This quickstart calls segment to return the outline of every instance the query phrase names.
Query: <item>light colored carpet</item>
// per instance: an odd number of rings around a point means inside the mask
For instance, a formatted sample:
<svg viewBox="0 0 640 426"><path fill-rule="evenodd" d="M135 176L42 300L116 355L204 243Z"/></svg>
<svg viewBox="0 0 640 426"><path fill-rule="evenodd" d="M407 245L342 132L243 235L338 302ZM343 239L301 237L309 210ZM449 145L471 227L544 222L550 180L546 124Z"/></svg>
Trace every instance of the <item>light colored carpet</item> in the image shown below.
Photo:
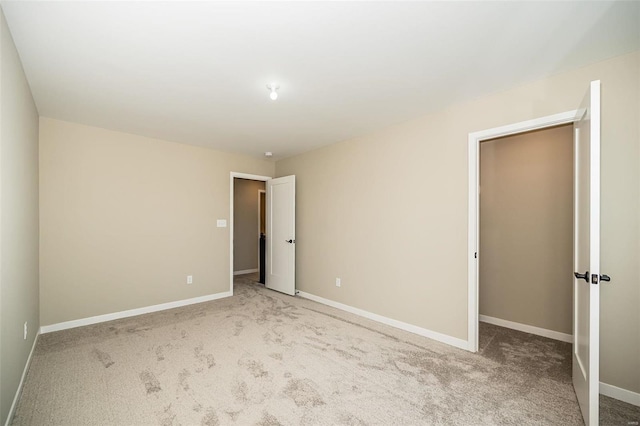
<svg viewBox="0 0 640 426"><path fill-rule="evenodd" d="M583 424L572 387L566 375L567 357L548 339L530 346L507 333L502 345L499 328L483 327L482 354L472 354L306 300L270 291L242 276L236 282L235 297L46 335L39 339L12 425L289 425L310 424L333 425L409 425L442 424L452 425L531 424L577 425Z"/></svg>
<svg viewBox="0 0 640 426"><path fill-rule="evenodd" d="M485 323L480 323L480 346L479 354L511 368L518 369L529 374L543 374L560 382L571 384L572 366L571 344ZM600 424L608 426L628 426L640 424L640 407L629 404L600 394Z"/></svg>

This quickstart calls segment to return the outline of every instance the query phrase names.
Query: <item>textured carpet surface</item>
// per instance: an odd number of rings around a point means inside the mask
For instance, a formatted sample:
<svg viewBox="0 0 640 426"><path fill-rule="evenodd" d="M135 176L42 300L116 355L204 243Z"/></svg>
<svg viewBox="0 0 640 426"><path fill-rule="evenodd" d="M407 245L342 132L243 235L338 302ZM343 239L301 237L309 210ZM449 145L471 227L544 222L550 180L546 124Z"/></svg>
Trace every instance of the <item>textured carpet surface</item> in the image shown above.
<svg viewBox="0 0 640 426"><path fill-rule="evenodd" d="M570 380L570 345L485 324L481 325L481 353L472 354L306 300L268 291L248 277L237 278L232 298L43 335L38 342L12 425L288 425L311 424L338 425L411 425L440 424L455 425L528 424L581 425L582 420ZM640 418L638 407L604 400L603 424L627 424Z"/></svg>
<svg viewBox="0 0 640 426"><path fill-rule="evenodd" d="M503 365L518 369L529 374L536 374L540 371L557 381L572 385L572 348L571 344L501 327L486 323L480 323L480 341L479 354ZM600 424L610 426L618 425L623 426L640 425L640 407L625 403L615 399L600 395Z"/></svg>

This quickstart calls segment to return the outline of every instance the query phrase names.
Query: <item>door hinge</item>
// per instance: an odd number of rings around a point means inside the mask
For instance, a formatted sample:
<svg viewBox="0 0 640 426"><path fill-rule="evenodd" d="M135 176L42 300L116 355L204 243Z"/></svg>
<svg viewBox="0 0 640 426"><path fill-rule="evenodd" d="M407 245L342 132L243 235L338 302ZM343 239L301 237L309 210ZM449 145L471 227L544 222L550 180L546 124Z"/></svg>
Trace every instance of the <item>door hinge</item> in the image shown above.
<svg viewBox="0 0 640 426"><path fill-rule="evenodd" d="M599 282L599 276L596 274L592 274L591 277L591 283L597 285Z"/></svg>
<svg viewBox="0 0 640 426"><path fill-rule="evenodd" d="M474 254L474 258L476 258L477 260L478 254L476 251Z"/></svg>

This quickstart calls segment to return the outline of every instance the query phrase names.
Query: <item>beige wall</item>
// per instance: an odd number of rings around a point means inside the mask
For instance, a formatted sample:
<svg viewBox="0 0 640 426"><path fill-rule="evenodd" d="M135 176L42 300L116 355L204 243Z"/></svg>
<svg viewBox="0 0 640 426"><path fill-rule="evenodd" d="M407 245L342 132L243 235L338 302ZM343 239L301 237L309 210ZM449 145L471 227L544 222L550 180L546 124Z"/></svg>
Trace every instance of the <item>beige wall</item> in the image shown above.
<svg viewBox="0 0 640 426"><path fill-rule="evenodd" d="M0 11L0 199L0 369L0 425L5 423L23 371L39 327L38 296L38 113L2 11ZM23 325L28 322L28 338L23 340Z"/></svg>
<svg viewBox="0 0 640 426"><path fill-rule="evenodd" d="M230 171L273 176L274 163L182 144L153 139L44 118L40 120L41 283L41 318L44 325L228 291L230 273L229 228L216 228L216 219L229 219ZM193 275L193 284L186 285L186 275Z"/></svg>
<svg viewBox="0 0 640 426"><path fill-rule="evenodd" d="M573 126L569 125L483 142L480 146L480 248L479 266L480 274L479 294L480 314L572 335L573 257Z"/></svg>
<svg viewBox="0 0 640 426"><path fill-rule="evenodd" d="M471 101L454 105L442 111L368 135L279 161L276 166L277 176L295 174L297 179L297 284L300 290L462 339L467 337L467 303L468 133L575 109L582 99L590 80L602 79L602 272L612 276L612 283L601 285L601 377L602 381L640 393L639 261L640 257L638 203L640 184L639 168L638 85L640 81L640 54L636 52ZM335 277L342 277L342 288L335 287Z"/></svg>
<svg viewBox="0 0 640 426"><path fill-rule="evenodd" d="M241 271L259 268L259 258L258 254L259 246L259 234L258 229L259 221L258 217L259 211L259 203L258 194L260 190L265 190L265 182L235 178L234 181L234 271Z"/></svg>

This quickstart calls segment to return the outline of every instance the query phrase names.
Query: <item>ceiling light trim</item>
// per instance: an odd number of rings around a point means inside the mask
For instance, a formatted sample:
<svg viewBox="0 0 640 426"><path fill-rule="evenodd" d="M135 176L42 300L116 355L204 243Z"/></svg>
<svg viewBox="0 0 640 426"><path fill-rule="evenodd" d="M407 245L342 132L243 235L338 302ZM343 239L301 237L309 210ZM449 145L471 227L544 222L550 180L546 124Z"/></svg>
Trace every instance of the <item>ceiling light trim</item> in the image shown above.
<svg viewBox="0 0 640 426"><path fill-rule="evenodd" d="M270 99L274 101L277 100L278 96L278 92L276 91L281 87L276 83L274 82L266 85L267 88L270 92Z"/></svg>

